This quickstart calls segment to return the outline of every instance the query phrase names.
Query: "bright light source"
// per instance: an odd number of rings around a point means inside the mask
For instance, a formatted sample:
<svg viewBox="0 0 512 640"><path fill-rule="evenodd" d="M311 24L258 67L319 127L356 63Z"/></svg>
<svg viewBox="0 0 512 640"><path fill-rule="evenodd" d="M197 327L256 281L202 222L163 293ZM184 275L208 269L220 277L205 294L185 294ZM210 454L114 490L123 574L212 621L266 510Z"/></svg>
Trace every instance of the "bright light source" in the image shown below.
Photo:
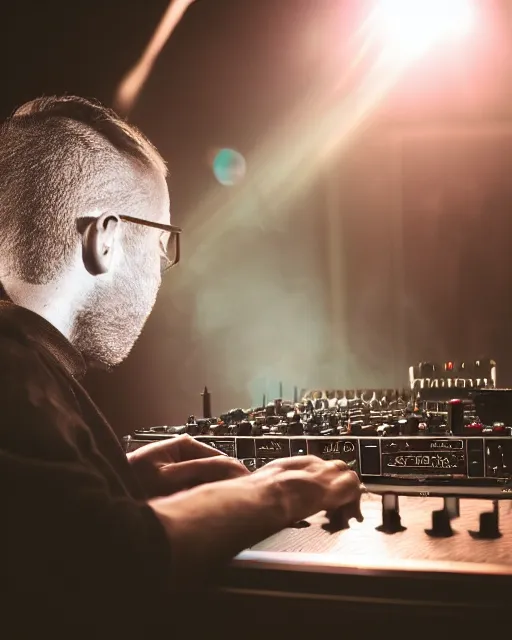
<svg viewBox="0 0 512 640"><path fill-rule="evenodd" d="M475 11L474 0L380 0L375 16L378 28L383 31L386 41L386 45L393 48L405 61L422 54L439 41L464 36L470 32L475 23Z"/></svg>

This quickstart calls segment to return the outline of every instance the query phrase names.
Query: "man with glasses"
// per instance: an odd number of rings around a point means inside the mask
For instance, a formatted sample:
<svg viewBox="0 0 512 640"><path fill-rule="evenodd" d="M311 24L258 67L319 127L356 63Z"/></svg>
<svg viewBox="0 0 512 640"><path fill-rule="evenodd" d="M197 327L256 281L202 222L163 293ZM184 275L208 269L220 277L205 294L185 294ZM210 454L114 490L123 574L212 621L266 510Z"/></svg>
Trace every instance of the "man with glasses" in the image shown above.
<svg viewBox="0 0 512 640"><path fill-rule="evenodd" d="M186 436L144 447L126 457L113 432L79 382L89 363L111 368L127 357L154 305L163 272L180 260L180 229L169 224L169 202L165 164L153 145L137 130L97 103L70 96L42 98L22 106L0 128L0 375L0 575L4 584L2 626L9 614L21 629L34 623L39 631L66 628L72 638L81 625L97 624L119 626L123 619L166 617L172 594L199 586L240 550L317 511L346 505L359 518L360 483L342 462L325 462L308 456L276 462L251 475L241 464Z"/></svg>

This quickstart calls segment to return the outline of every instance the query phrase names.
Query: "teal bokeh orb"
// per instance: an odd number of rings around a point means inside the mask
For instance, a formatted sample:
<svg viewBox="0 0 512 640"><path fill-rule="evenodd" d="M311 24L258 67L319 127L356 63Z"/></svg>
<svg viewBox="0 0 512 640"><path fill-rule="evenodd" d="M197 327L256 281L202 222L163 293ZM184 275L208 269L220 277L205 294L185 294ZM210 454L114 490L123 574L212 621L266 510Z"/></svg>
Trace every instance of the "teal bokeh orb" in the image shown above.
<svg viewBox="0 0 512 640"><path fill-rule="evenodd" d="M244 177L246 172L246 162L243 156L238 152L232 149L225 148L218 151L215 156L213 162L213 172L218 182L224 186L233 186L240 182Z"/></svg>

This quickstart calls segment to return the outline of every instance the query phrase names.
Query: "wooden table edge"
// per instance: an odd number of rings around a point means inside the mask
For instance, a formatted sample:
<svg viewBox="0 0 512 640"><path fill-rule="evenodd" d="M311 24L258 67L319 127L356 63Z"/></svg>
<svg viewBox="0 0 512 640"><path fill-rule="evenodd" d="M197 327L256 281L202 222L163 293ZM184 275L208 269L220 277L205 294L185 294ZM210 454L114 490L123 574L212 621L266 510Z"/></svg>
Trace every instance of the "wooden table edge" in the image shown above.
<svg viewBox="0 0 512 640"><path fill-rule="evenodd" d="M300 572L348 574L412 574L454 574L508 576L512 576L512 565L443 561L380 559L358 559L352 562L338 560L334 554L323 553L281 552L246 550L237 555L231 563L231 568L236 569L273 570Z"/></svg>

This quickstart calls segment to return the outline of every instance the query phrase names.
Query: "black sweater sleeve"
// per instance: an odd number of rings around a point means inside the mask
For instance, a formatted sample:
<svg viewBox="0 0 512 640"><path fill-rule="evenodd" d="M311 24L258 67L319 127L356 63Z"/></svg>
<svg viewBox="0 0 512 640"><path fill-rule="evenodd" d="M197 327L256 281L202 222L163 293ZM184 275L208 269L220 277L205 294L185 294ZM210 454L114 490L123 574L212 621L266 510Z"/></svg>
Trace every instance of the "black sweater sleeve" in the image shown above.
<svg viewBox="0 0 512 640"><path fill-rule="evenodd" d="M171 552L163 528L149 506L130 497L113 474L111 478L97 467L89 452L94 450L94 442L87 426L69 398L69 391L52 369L51 363L25 345L0 338L0 506L3 523L0 528L0 572L6 592L3 603L14 607L27 598L47 615L55 611L76 623L105 624L107 620L144 615L167 603L170 595Z"/></svg>

